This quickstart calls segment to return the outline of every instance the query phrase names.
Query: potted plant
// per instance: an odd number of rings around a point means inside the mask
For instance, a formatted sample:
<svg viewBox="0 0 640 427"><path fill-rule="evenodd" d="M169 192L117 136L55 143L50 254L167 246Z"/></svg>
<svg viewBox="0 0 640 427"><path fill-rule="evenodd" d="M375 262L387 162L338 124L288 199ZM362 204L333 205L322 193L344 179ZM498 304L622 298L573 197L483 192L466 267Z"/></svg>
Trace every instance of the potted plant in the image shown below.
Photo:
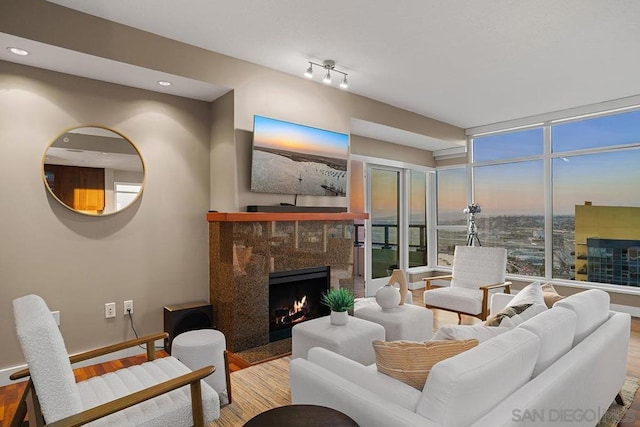
<svg viewBox="0 0 640 427"><path fill-rule="evenodd" d="M322 295L321 299L321 303L328 306L331 311L330 318L333 325L345 325L348 319L348 310L354 308L355 299L353 294L349 289L343 288L336 288L338 289L333 289Z"/></svg>

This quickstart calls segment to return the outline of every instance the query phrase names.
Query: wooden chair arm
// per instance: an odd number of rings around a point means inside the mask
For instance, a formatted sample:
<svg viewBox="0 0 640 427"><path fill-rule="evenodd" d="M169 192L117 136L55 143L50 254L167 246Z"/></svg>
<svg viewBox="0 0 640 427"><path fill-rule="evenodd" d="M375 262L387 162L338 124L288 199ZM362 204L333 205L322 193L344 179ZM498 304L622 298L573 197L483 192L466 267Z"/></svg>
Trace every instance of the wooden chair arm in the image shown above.
<svg viewBox="0 0 640 427"><path fill-rule="evenodd" d="M483 291L483 294L481 318L482 320L486 320L489 310L489 290L497 288L504 287L506 293L510 294L510 288L512 283L510 281L506 281L498 284L484 285L478 288Z"/></svg>
<svg viewBox="0 0 640 427"><path fill-rule="evenodd" d="M431 281L435 280L448 279L452 279L452 275L444 275L440 276L435 276L421 279L426 283L426 290L428 290L432 289Z"/></svg>
<svg viewBox="0 0 640 427"><path fill-rule="evenodd" d="M158 384L131 394L103 404L63 419L46 425L52 427L71 427L80 426L153 398L189 384L191 385L191 391L192 409L194 417L194 426L204 426L200 380L210 375L215 371L215 367L211 366L207 366L197 370Z"/></svg>
<svg viewBox="0 0 640 427"><path fill-rule="evenodd" d="M479 288L482 290L488 290L503 287L505 288L506 293L510 294L510 287L513 283L509 281L505 281L505 282L497 284L489 285L484 285Z"/></svg>
<svg viewBox="0 0 640 427"><path fill-rule="evenodd" d="M155 360L155 340L164 339L168 337L168 333L163 332L161 333L157 333L134 339L110 345L96 349L73 355L69 357L71 364L109 354L118 351L137 346L142 344L146 344L147 356L148 360ZM27 367L10 375L11 381L29 376L29 371Z"/></svg>

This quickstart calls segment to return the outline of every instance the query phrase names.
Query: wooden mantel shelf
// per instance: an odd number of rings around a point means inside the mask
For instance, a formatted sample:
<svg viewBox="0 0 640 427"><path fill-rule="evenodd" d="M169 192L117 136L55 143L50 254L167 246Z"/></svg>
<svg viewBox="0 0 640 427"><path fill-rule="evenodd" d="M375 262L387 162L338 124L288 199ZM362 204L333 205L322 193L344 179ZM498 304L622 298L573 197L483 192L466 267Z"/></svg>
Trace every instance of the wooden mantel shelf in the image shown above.
<svg viewBox="0 0 640 427"><path fill-rule="evenodd" d="M289 213L283 212L214 212L209 212L207 215L207 222L249 222L272 221L325 221L360 220L370 219L368 213L352 213L348 212L332 213L325 212L319 213L315 213L311 212L307 213L293 212Z"/></svg>

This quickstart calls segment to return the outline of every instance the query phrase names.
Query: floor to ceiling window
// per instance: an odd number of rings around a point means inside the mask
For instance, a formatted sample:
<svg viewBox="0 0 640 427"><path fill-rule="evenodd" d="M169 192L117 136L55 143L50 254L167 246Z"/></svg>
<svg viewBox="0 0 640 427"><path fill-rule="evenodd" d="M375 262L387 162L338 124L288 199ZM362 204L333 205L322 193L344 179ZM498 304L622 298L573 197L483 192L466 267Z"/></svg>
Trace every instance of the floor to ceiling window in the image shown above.
<svg viewBox="0 0 640 427"><path fill-rule="evenodd" d="M640 264L634 255L640 248L640 184L640 110L599 117L551 124L551 140L553 187L553 214L554 230L553 253L553 276L559 278L602 282L623 285L640 286Z"/></svg>
<svg viewBox="0 0 640 427"><path fill-rule="evenodd" d="M437 265L449 267L453 265L453 253L456 245L465 245L467 237L467 219L463 211L467 204L467 167L456 167L436 170L436 200L437 212L436 217Z"/></svg>
<svg viewBox="0 0 640 427"><path fill-rule="evenodd" d="M476 215L477 232L481 245L503 247L507 249L508 259L507 272L514 274L544 276L544 214L543 165L542 160L531 160L473 167L474 191L474 201L481 206L481 213Z"/></svg>
<svg viewBox="0 0 640 427"><path fill-rule="evenodd" d="M472 200L481 205L482 211L477 217L478 233L483 245L507 247L509 256L508 273L552 279L578 280L623 285L640 286L640 208L640 124L640 108L566 120L552 120L523 129L471 136Z"/></svg>

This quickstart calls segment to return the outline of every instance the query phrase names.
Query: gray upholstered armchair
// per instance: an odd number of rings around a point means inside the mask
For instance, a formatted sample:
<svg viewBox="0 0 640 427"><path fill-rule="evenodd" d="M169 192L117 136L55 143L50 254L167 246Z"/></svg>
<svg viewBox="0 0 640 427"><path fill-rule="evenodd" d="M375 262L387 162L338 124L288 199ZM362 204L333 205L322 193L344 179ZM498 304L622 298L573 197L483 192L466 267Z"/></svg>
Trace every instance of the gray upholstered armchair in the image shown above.
<svg viewBox="0 0 640 427"><path fill-rule="evenodd" d="M165 338L165 334L158 334L117 344L69 357L61 334L44 300L36 295L27 295L13 301L17 334L29 368L10 375L12 379L29 378L27 386L11 423L11 427L21 426L27 412L30 426L78 426L90 423L91 426L133 425L158 426L203 426L219 416L220 403L217 393L201 379L214 372L214 367L208 366L193 372L172 356L155 359L154 340ZM135 346L147 343L148 362L76 383L71 364Z"/></svg>
<svg viewBox="0 0 640 427"><path fill-rule="evenodd" d="M453 267L451 275L431 277L423 279L426 283L426 289L424 293L424 303L427 308L437 308L458 313L459 324L461 322L461 314L473 316L485 321L488 314L488 309L490 294L503 289L505 293L510 293L511 282L505 281L507 252L505 248L487 247L455 246ZM433 287L431 281L446 279L451 280L450 287Z"/></svg>

